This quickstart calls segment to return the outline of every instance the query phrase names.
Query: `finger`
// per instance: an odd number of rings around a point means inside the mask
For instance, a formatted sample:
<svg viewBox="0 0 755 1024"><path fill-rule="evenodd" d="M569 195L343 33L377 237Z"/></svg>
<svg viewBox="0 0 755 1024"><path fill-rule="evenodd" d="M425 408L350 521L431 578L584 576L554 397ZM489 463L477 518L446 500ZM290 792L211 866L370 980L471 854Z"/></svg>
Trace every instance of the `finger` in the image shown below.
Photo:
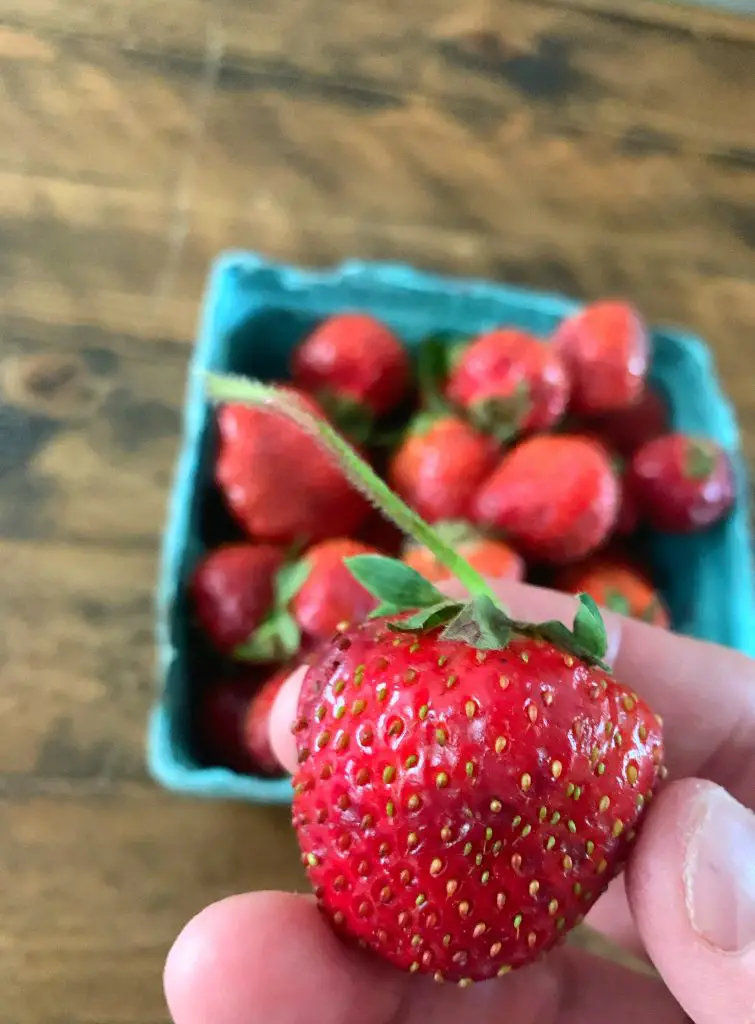
<svg viewBox="0 0 755 1024"><path fill-rule="evenodd" d="M653 805L633 855L628 878L628 894L637 925L650 956L672 993L697 1024L752 1024L755 1005L755 815L733 800L724 790L708 782L685 779L668 787Z"/></svg>
<svg viewBox="0 0 755 1024"><path fill-rule="evenodd" d="M296 742L291 730L292 723L297 719L297 705L302 684L307 672L306 666L302 666L293 673L279 690L270 713L269 724L271 746L276 758L285 769L293 774L297 766Z"/></svg>
<svg viewBox="0 0 755 1024"><path fill-rule="evenodd" d="M755 806L755 676L755 663L738 652L673 634L610 612L603 613L609 638L609 659L614 665L617 678L640 693L664 719L667 763L672 777L703 776L727 787L748 806ZM577 605L573 596L526 585L507 582L497 588L515 616L532 620L555 618L571 622ZM303 676L297 673L296 681L282 691L271 721L274 748L289 771L296 767L295 743L289 728L295 716L295 694Z"/></svg>
<svg viewBox="0 0 755 1024"><path fill-rule="evenodd" d="M500 1024L503 1013L509 1024L601 1024L610 1010L612 1024L633 1024L638 1020L652 1020L658 1024L681 1024L682 1014L662 984L573 950L559 952L504 979L488 982L464 990L400 973L372 957L349 949L335 938L310 899L287 894L261 893L232 897L205 910L186 926L170 953L165 970L166 995L174 1024L302 1024L314 1020L319 1024L420 1024L432 1020L434 1024Z"/></svg>
<svg viewBox="0 0 755 1024"><path fill-rule="evenodd" d="M294 1024L315 1019L318 1024L346 1024L356 1020L368 1024L384 1024L395 1016L408 977L394 972L375 959L344 947L309 898L288 894L263 892L231 897L205 909L184 928L169 954L164 971L164 990L174 1024Z"/></svg>

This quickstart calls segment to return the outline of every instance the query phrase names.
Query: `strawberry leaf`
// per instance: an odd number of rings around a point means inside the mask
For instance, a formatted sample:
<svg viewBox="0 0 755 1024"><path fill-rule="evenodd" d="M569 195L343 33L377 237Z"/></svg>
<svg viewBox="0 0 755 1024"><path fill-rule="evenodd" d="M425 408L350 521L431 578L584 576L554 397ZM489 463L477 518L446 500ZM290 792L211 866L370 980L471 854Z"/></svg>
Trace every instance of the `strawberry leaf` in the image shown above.
<svg viewBox="0 0 755 1024"><path fill-rule="evenodd" d="M469 604L463 605L457 616L448 624L441 635L441 639L462 642L481 650L497 650L505 648L512 635L511 619L486 595L479 595Z"/></svg>
<svg viewBox="0 0 755 1024"><path fill-rule="evenodd" d="M603 659L607 651L608 641L604 623L597 604L589 594L582 593L578 595L579 606L576 613L573 626L573 635L576 642L598 659Z"/></svg>
<svg viewBox="0 0 755 1024"><path fill-rule="evenodd" d="M408 617L388 624L390 630L396 632L416 632L429 631L447 623L461 610L462 606L456 602L446 601L427 608L423 609Z"/></svg>
<svg viewBox="0 0 755 1024"><path fill-rule="evenodd" d="M382 555L358 555L344 559L344 563L355 578L375 597L383 604L389 606L394 613L431 607L447 601L446 597L432 584L411 567L397 560Z"/></svg>
<svg viewBox="0 0 755 1024"><path fill-rule="evenodd" d="M276 612L265 620L250 638L235 650L233 656L235 660L254 663L266 663L287 660L298 652L301 642L301 633L298 625L291 615L286 612Z"/></svg>
<svg viewBox="0 0 755 1024"><path fill-rule="evenodd" d="M297 594L306 581L311 570L311 565L305 558L300 561L288 564L279 570L276 578L275 597L277 606L283 609L287 607Z"/></svg>

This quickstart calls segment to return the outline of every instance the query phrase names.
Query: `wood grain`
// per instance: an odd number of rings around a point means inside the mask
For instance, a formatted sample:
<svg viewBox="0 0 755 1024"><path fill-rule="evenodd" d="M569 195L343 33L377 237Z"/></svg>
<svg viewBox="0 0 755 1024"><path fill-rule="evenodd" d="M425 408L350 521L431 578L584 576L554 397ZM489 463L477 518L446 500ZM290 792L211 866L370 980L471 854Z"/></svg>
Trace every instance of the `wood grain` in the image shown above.
<svg viewBox="0 0 755 1024"><path fill-rule="evenodd" d="M655 320L685 323L710 341L741 418L747 455L755 461L755 275L755 146L749 98L755 85L755 23L695 7L610 0L425 0L416 6L385 0L366 6L327 0L130 0L6 0L0 13L0 552L2 566L3 741L0 745L0 1024L155 1024L167 1020L159 987L163 956L181 923L205 903L235 890L303 884L285 811L191 802L157 792L144 774L142 737L153 690L152 595L158 541L180 425L186 364L208 263L221 248L243 246L304 264L326 264L351 256L398 260L453 273L484 275L583 296L627 293Z"/></svg>

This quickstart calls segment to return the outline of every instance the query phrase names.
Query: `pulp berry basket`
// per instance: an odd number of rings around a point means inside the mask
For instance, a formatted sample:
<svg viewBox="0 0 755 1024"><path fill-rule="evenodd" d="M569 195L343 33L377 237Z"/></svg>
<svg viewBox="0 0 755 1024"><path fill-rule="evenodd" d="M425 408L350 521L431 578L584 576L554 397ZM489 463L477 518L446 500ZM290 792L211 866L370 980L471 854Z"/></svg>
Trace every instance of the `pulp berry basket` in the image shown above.
<svg viewBox="0 0 755 1024"><path fill-rule="evenodd" d="M350 261L335 269L316 271L274 264L256 255L232 252L218 258L209 277L198 342L191 362L184 412L182 443L165 528L157 606L159 694L150 718L147 759L152 776L168 789L194 795L271 804L291 801L290 781L240 776L224 768L203 766L193 751L191 722L194 679L202 670L200 654L196 651L185 595L186 580L210 540L214 414L204 395L203 374L208 371L232 371L270 380L284 378L292 348L319 320L338 311L363 309L389 324L412 350L431 332L472 334L505 323L545 336L580 304L564 298L484 281L435 276L405 266ZM751 652L755 649L755 607L752 588L747 483L734 414L720 388L710 352L702 342L684 331L655 329L651 380L667 399L674 428L714 438L732 454L737 476L737 504L727 519L708 532L686 537L656 537L650 541L654 576L668 604L676 631Z"/></svg>

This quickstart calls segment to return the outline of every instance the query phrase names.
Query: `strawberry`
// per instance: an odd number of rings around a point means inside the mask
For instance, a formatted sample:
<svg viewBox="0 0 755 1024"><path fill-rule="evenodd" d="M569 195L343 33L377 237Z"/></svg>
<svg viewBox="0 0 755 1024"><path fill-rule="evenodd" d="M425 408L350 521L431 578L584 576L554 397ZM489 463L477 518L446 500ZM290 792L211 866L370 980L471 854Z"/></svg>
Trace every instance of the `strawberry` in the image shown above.
<svg viewBox="0 0 755 1024"><path fill-rule="evenodd" d="M496 450L494 443L461 419L453 416L420 415L416 418L403 442L394 454L388 468L388 478L395 491L411 506L430 522L466 518L470 501L477 487L495 464Z"/></svg>
<svg viewBox="0 0 755 1024"><path fill-rule="evenodd" d="M253 409L237 404L226 404L218 412L220 443L216 466L216 478L230 512L251 535L260 540L289 544L351 534L366 517L368 506L333 463L301 428L266 409ZM287 388L286 393L297 396L301 406L317 416L322 414L313 399Z"/></svg>
<svg viewBox="0 0 755 1024"><path fill-rule="evenodd" d="M354 577L345 566L343 559L362 554L375 553L376 549L358 541L347 539L332 539L314 546L305 553L304 560L307 567L307 576L293 600L292 613L304 634L314 640L330 640L343 624L360 623L376 606L375 599Z"/></svg>
<svg viewBox="0 0 755 1024"><path fill-rule="evenodd" d="M514 621L496 599L485 580L389 489L336 433L319 429L322 444L385 512L448 567L471 595L467 603L452 601L407 565L375 554L348 559L349 568L381 603L371 619L338 635L311 664L302 688L294 730L300 763L294 781L293 823L318 903L337 929L400 968L457 982L462 988L530 963L565 937L621 868L664 771L661 723L638 696L613 679L604 659L608 639L596 604L582 594L572 629L557 621L534 624ZM263 384L216 377L209 380L212 395L268 404L299 417L289 400Z"/></svg>
<svg viewBox="0 0 755 1024"><path fill-rule="evenodd" d="M222 546L205 555L195 567L188 587L195 615L202 630L218 651L229 655L249 641L273 607L276 576L284 563L284 553L278 548L268 544L236 543Z"/></svg>
<svg viewBox="0 0 755 1024"><path fill-rule="evenodd" d="M513 549L503 542L479 533L466 523L442 522L435 525L436 531L454 548L460 556L480 574L492 580L523 580L525 573L524 561ZM402 561L432 583L438 583L450 580L454 574L425 546L409 545L403 555Z"/></svg>
<svg viewBox="0 0 755 1024"><path fill-rule="evenodd" d="M624 560L608 556L597 556L586 563L564 570L557 579L557 588L570 593L587 593L600 605L612 611L644 621L663 628L670 627L669 614L661 598L645 574Z"/></svg>
<svg viewBox="0 0 755 1024"><path fill-rule="evenodd" d="M357 538L372 548L378 550L384 554L399 555L403 545L403 536L396 526L375 510L371 511L358 533Z"/></svg>
<svg viewBox="0 0 755 1024"><path fill-rule="evenodd" d="M262 685L253 696L246 709L243 722L243 737L245 748L252 760L258 773L273 776L284 772L272 748L270 736L270 714L274 703L283 685L296 667L295 662L279 667Z"/></svg>
<svg viewBox="0 0 755 1024"><path fill-rule="evenodd" d="M620 501L620 488L610 457L604 447L587 437L575 435L539 435L526 440L504 456L497 467L478 490L472 503L472 517L481 527L501 532L515 547L531 560L559 564L583 559L605 541L615 525Z"/></svg>
<svg viewBox="0 0 755 1024"><path fill-rule="evenodd" d="M258 675L247 673L239 677L231 677L215 681L202 692L197 710L197 723L201 752L206 763L227 767L240 774L255 774L256 763L246 743L244 729L247 712L259 685Z"/></svg>
<svg viewBox="0 0 755 1024"><path fill-rule="evenodd" d="M630 477L634 497L649 524L659 530L677 533L687 533L711 526L723 518L733 505L735 497L735 481L734 470L729 456L716 442L679 433L673 433L652 440L637 451L632 459Z"/></svg>
<svg viewBox="0 0 755 1024"><path fill-rule="evenodd" d="M300 629L287 608L304 581L309 570L304 563L286 563L283 552L272 545L237 543L223 546L207 554L198 564L190 581L189 590L199 625L218 651L241 661L268 663L291 657L301 646Z"/></svg>
<svg viewBox="0 0 755 1024"><path fill-rule="evenodd" d="M642 394L649 361L650 344L648 332L637 311L625 301L607 300L589 305L560 324L553 338L553 346L565 362L572 381L571 411L582 414L595 414L622 408L638 400Z"/></svg>
<svg viewBox="0 0 755 1024"><path fill-rule="evenodd" d="M630 458L638 448L650 441L669 431L669 414L665 402L658 392L647 384L637 401L633 404L591 419L589 422L591 431L605 440L609 447L625 458Z"/></svg>
<svg viewBox="0 0 755 1024"><path fill-rule="evenodd" d="M556 351L530 334L515 329L498 329L476 339L457 356L446 387L447 398L466 411L475 425L504 441L524 431L546 430L555 424L565 412L569 393L569 382L564 364Z"/></svg>
<svg viewBox="0 0 755 1024"><path fill-rule="evenodd" d="M402 344L390 329L368 314L354 312L335 315L322 322L295 350L292 361L293 379L300 388L315 395L325 408L338 419L338 410L349 412L348 407L364 410L371 416L379 417L393 410L408 391L411 376L409 356Z"/></svg>

